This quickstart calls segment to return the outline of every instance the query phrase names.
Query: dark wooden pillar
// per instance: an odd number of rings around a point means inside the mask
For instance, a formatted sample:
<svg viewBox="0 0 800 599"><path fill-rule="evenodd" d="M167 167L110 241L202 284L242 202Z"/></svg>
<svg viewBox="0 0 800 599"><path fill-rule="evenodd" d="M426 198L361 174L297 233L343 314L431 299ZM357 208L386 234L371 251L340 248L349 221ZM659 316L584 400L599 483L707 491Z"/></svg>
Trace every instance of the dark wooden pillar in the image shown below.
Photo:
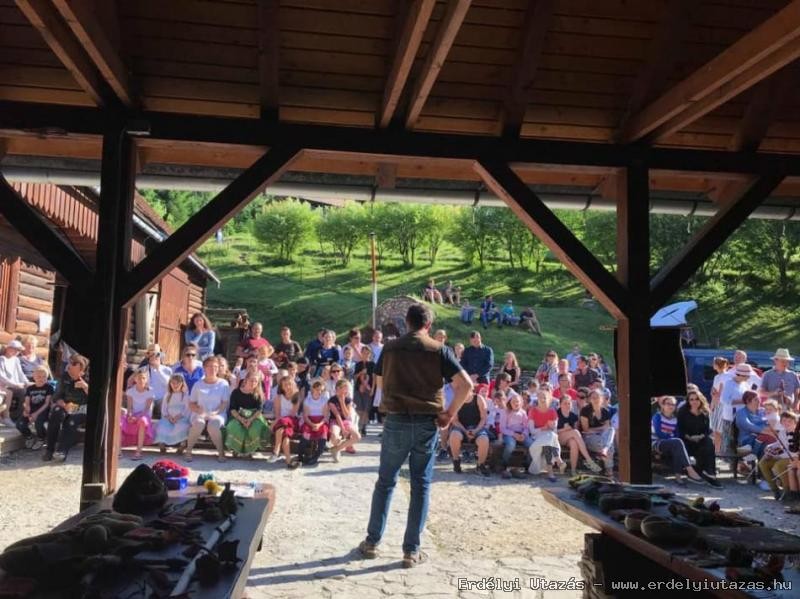
<svg viewBox="0 0 800 599"><path fill-rule="evenodd" d="M649 263L650 253L649 230L649 178L647 166L635 165L620 172L618 177L617 202L617 278L628 289L629 299L625 315L617 320L617 352L616 359L619 408L619 475L623 481L637 483L651 483L650 428L650 311L649 292L650 286Z"/></svg>
<svg viewBox="0 0 800 599"><path fill-rule="evenodd" d="M118 122L104 134L101 170L101 189L99 205L97 259L91 304L90 345L87 352L90 362L90 389L83 466L82 508L89 502L88 485L104 484L106 493L111 491L106 473L117 469L118 420L121 397L118 374L125 340L127 313L122 307L120 288L126 273L130 270L134 184L134 151L132 141L125 131L123 123Z"/></svg>

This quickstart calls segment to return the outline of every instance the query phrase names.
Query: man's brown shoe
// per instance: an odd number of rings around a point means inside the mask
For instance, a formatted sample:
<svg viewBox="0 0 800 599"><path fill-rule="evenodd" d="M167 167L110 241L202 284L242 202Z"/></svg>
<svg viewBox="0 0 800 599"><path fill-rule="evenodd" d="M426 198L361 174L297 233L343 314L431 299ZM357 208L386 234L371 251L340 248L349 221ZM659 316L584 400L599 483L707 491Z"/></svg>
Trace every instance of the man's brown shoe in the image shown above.
<svg viewBox="0 0 800 599"><path fill-rule="evenodd" d="M404 553L402 561L402 567L407 569L415 567L421 565L427 561L429 556L425 553L421 551L414 552Z"/></svg>

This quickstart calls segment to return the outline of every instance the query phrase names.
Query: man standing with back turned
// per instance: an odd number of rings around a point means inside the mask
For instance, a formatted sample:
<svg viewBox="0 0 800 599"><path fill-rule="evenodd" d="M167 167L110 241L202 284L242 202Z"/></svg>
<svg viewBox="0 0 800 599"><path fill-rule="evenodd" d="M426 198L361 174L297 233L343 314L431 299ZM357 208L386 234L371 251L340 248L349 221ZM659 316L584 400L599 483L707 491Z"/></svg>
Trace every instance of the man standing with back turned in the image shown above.
<svg viewBox="0 0 800 599"><path fill-rule="evenodd" d="M388 414L384 421L378 480L374 489L366 539L357 547L363 557L370 559L378 556L378 546L385 530L392 494L396 485L399 470L408 457L409 462L411 494L403 548L402 567L411 568L423 562L427 557L420 549L420 536L424 528L428 511L436 445L439 427L447 427L471 392L473 385L468 375L463 371L451 350L428 335L434 317L427 306L417 303L410 306L406 316L407 334L386 344L375 369L377 386L383 390L382 407ZM447 411L443 411L443 381L452 383L454 397Z"/></svg>

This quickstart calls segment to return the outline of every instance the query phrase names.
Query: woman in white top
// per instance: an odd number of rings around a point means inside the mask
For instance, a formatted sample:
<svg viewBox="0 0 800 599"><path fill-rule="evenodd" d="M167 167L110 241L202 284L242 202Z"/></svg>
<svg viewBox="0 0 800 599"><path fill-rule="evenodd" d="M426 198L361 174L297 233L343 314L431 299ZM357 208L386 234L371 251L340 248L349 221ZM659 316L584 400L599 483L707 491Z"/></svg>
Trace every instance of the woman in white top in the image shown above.
<svg viewBox="0 0 800 599"><path fill-rule="evenodd" d="M132 376L133 385L127 388L125 393L127 413L122 415L120 423L122 435L121 446L136 445L136 450L132 457L135 461L142 458L141 451L143 445L148 445L153 443L152 411L154 400L154 394L149 385L149 377L146 369L139 369Z"/></svg>
<svg viewBox="0 0 800 599"><path fill-rule="evenodd" d="M155 403L160 407L161 403L168 391L168 383L169 379L172 374L172 370L168 367L163 365L161 361L161 355L159 351L154 351L150 352L148 348L148 362L146 368L148 374L150 387L153 393Z"/></svg>
<svg viewBox="0 0 800 599"><path fill-rule="evenodd" d="M301 428L300 451L300 461L307 465L315 465L323 452L324 452L329 431L328 423L330 415L328 402L328 398L324 393L325 384L319 378L312 381L310 393L303 402L303 422Z"/></svg>
<svg viewBox="0 0 800 599"><path fill-rule="evenodd" d="M192 449L205 428L211 440L218 452L218 462L225 462L225 452L222 441L221 430L225 423L230 392L230 388L228 382L218 377L219 363L213 355L203 360L204 378L193 385L190 399L191 417L191 428L189 434L186 455L186 461L192 461Z"/></svg>
<svg viewBox="0 0 800 599"><path fill-rule="evenodd" d="M710 425L713 435L713 440L716 454L720 454L722 446L721 442L723 426L723 411L721 403L721 398L723 386L728 377L726 373L728 365L727 357L714 357L713 363L713 367L716 373L712 383L711 392L710 417Z"/></svg>

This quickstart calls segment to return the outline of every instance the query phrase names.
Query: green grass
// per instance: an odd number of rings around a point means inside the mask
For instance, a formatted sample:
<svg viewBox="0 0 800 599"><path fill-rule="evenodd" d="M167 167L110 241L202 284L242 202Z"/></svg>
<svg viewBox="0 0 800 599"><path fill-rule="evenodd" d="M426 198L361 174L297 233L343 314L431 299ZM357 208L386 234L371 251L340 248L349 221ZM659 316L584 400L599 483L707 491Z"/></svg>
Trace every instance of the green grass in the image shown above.
<svg viewBox="0 0 800 599"><path fill-rule="evenodd" d="M363 251L355 255L348 267L341 267L336 258L308 248L293 264L276 264L256 241L247 236L236 236L228 239L222 247L210 242L201 249L201 256L222 281L222 287L209 286L208 301L211 308L245 308L253 320L261 321L269 338L277 337L278 328L283 324L290 324L295 338L304 343L313 337L320 326L327 326L342 334L351 327L369 324L371 317L371 292L370 261ZM429 278L434 277L439 285L450 279L462 287L462 293L475 305L485 293L493 293L498 304L512 298L518 309L529 304L536 309L543 331L543 338L508 326L499 331L495 323L484 334L485 343L493 347L499 360L504 351L515 351L524 369L536 368L546 350L553 349L564 354L577 342L585 349L603 353L611 362L613 321L601 307L581 308L582 288L567 272L552 263L540 274L531 274L530 283L517 293L511 293L505 281L512 273L508 270L493 268L484 270L464 264L453 247L445 247L433 267L421 258L413 269L403 267L398 260L385 260L379 272L379 302L400 295L418 295ZM471 327L460 322L458 308L437 306L435 328L446 328L452 342L466 341Z"/></svg>

